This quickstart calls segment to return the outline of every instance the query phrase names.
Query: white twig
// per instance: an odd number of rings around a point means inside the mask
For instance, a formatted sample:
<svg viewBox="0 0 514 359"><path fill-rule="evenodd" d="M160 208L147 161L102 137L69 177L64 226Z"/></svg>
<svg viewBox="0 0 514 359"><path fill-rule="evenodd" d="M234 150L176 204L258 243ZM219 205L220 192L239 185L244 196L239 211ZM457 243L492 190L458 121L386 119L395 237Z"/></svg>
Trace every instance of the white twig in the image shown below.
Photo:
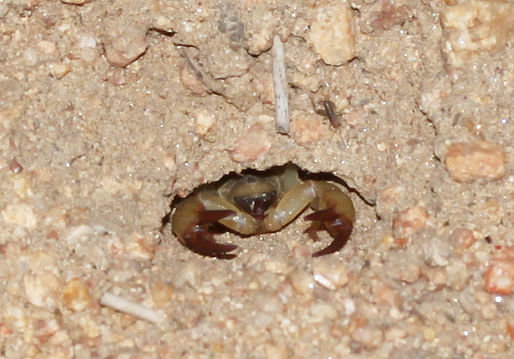
<svg viewBox="0 0 514 359"><path fill-rule="evenodd" d="M272 55L273 71L273 79L275 98L276 120L277 127L279 132L286 134L289 132L289 114L288 101L287 86L285 62L284 45L279 36L275 35L273 41Z"/></svg>
<svg viewBox="0 0 514 359"><path fill-rule="evenodd" d="M116 295L109 293L105 293L100 300L100 304L107 307L114 309L121 312L129 314L134 316L157 324L161 323L164 318L160 313L152 309L142 305L135 303Z"/></svg>

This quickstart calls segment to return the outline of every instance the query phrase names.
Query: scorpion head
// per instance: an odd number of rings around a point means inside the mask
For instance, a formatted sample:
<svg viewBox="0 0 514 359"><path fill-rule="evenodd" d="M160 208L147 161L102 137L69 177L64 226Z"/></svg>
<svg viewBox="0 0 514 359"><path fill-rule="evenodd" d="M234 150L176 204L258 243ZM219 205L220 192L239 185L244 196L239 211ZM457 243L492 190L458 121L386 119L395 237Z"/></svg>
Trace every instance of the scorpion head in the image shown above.
<svg viewBox="0 0 514 359"><path fill-rule="evenodd" d="M234 182L233 187L231 188L229 197L233 198L233 201L240 209L257 218L263 217L271 206L272 207L277 201L277 183L267 179L251 175L247 175Z"/></svg>

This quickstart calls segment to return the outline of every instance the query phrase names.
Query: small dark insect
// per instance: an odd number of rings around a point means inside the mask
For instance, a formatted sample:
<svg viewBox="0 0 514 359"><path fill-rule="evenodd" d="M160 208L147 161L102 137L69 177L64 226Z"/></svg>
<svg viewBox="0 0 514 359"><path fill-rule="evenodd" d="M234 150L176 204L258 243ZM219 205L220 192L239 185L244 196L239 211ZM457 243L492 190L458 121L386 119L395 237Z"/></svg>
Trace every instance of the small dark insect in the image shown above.
<svg viewBox="0 0 514 359"><path fill-rule="evenodd" d="M332 101L328 100L322 100L324 101L320 101L318 106L315 106L315 112L328 118L331 124L334 128L337 128L341 126L341 122L340 117L336 112L335 108L335 104Z"/></svg>
<svg viewBox="0 0 514 359"><path fill-rule="evenodd" d="M355 213L352 201L336 184L325 180L300 179L298 166L291 164L282 167L262 172L255 171L239 176L227 176L219 182L201 187L190 195L176 204L171 220L173 232L184 246L201 255L226 259L235 257L232 251L236 249L236 245L216 242L213 234L215 227L230 230L245 236L278 231L289 224L309 206L315 211L304 218L312 223L306 231L313 240L318 240L317 231L326 230L333 238L332 243L327 247L313 254L314 257L332 253L341 249L351 234L355 217Z"/></svg>
<svg viewBox="0 0 514 359"><path fill-rule="evenodd" d="M324 108L325 114L328 117L331 124L334 128L338 128L341 124L340 117L336 114L335 110L335 106L333 102L329 100L323 100L322 103Z"/></svg>

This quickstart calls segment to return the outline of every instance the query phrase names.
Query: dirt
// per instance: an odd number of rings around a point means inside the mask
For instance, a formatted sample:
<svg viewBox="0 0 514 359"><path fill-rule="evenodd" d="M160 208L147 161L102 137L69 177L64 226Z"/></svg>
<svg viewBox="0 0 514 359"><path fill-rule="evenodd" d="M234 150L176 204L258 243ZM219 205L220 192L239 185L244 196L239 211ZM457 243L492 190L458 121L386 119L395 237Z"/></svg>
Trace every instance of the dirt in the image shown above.
<svg viewBox="0 0 514 359"><path fill-rule="evenodd" d="M91 1L0 0L0 286L0 356L7 358L161 358L506 358L514 356L514 210L513 135L514 91L513 2L506 0L296 1ZM300 218L279 232L245 238L223 233L219 240L239 245L236 259L224 260L202 257L181 246L165 220L173 198L186 196L198 186L248 168L261 169L292 162L309 172L331 172L346 182L358 215L351 238L341 252L313 259L309 255L329 243L328 233L315 244L303 232L309 224ZM275 34L285 43L291 126L289 134L279 134L275 123L271 47ZM142 307L150 316L120 312L104 301L106 293ZM330 100L341 123L336 129L318 108ZM319 41L344 43L337 51Z"/></svg>

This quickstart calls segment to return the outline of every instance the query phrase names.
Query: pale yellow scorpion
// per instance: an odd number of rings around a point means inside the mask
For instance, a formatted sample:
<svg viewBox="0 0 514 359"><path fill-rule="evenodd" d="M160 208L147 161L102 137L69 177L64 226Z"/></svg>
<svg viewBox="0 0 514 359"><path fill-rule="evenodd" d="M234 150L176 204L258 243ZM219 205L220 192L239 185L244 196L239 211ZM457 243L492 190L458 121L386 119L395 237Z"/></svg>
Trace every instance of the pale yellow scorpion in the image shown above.
<svg viewBox="0 0 514 359"><path fill-rule="evenodd" d="M335 184L324 180L308 179L302 180L299 175L299 168L292 163L266 171L255 171L240 175L227 176L219 182L202 186L191 194L177 203L171 221L173 232L184 246L201 255L226 259L235 257L235 253L229 253L236 249L237 245L216 242L213 233L216 226L247 236L278 231L290 223L309 206L314 212L306 216L306 220L313 221L306 231L313 240L318 240L317 231L326 230L333 238L332 243L325 248L314 253L313 257L329 254L340 250L349 238L355 221L355 211L351 199Z"/></svg>

